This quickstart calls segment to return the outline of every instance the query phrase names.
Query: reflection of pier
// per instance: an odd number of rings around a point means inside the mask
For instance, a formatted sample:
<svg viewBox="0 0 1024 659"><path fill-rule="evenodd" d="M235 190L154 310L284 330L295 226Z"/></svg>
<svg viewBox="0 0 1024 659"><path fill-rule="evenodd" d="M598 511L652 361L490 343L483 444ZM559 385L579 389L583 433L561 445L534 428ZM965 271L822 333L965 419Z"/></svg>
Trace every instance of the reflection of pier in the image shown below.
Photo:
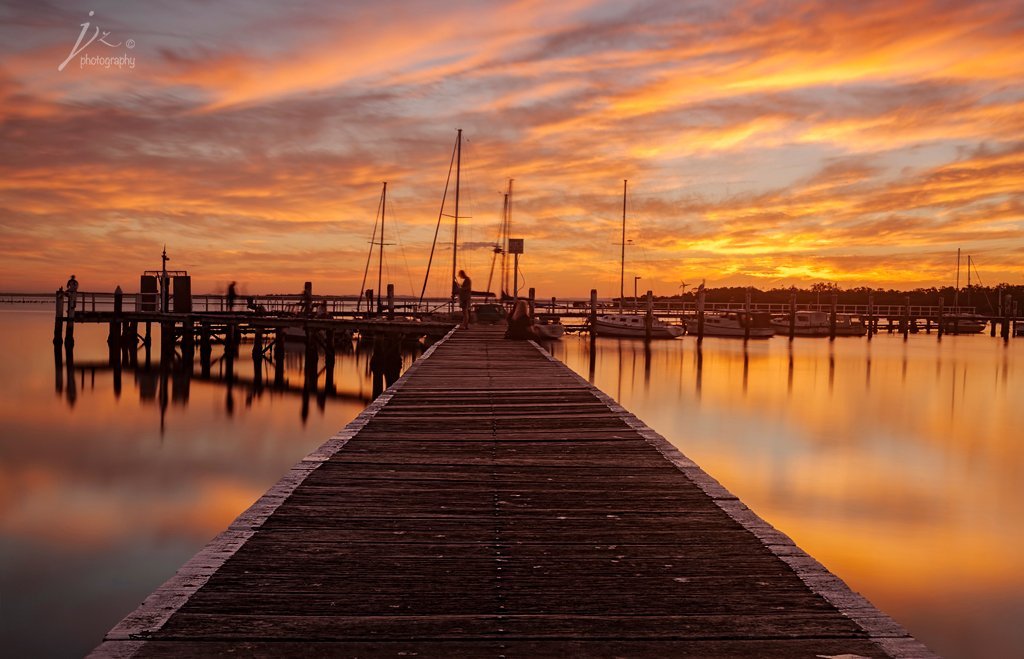
<svg viewBox="0 0 1024 659"><path fill-rule="evenodd" d="M345 429L293 468L283 479L109 633L94 656L181 656L244 653L282 655L315 653L336 656L419 654L433 656L933 656L908 633L761 519L671 445L604 394L527 342L502 341L500 328L476 327L453 333L420 359L405 376Z"/></svg>
<svg viewBox="0 0 1024 659"><path fill-rule="evenodd" d="M198 347L186 336L171 338L161 332L160 353L154 362L150 341L138 339L130 333L108 339L108 357L106 361L76 362L74 344L54 345L56 389L73 406L79 395L79 380L84 384L87 373L94 383L96 372L111 373L114 396L121 396L125 373L134 378L141 400L157 402L163 417L170 403L188 404L192 380L223 386L226 390L225 405L229 415L234 411L236 392L243 392L247 401L265 394L298 396L302 400L301 417L306 420L312 400L323 411L328 398L366 404L400 376L404 354L415 355L421 344L402 340L403 335L393 332L368 334L357 342L347 333L335 339L329 331L322 333L323 323L316 323L317 331L307 333L303 342L285 344L284 334L280 332L272 343L263 344L259 324L252 328L253 336L243 359L241 331L214 327L202 332ZM338 388L335 371L336 356L339 352L362 355L371 383L367 390ZM214 358L214 345L220 349Z"/></svg>

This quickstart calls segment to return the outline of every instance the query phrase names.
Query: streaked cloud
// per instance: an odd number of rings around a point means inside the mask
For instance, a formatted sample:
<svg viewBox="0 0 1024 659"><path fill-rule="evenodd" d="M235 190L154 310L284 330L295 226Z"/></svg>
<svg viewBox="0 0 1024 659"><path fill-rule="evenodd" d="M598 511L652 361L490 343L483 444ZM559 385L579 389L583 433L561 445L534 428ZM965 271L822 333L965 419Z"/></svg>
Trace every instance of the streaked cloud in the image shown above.
<svg viewBox="0 0 1024 659"><path fill-rule="evenodd" d="M515 178L513 230L528 240L523 271L541 295L585 295L590 287L616 292L622 180L630 178L628 267L658 293L673 293L680 279L782 285L827 279L850 285L930 285L948 280L950 255L959 246L974 254L990 281L1021 281L1024 102L1024 9L1016 2L788 3L730 2L543 3L524 0L490 5L379 2L372 5L314 2L293 9L266 2L151 7L97 2L92 20L118 40L134 38L137 67L130 71L56 66L69 54L87 12L70 3L10 3L2 10L0 84L0 289L51 289L73 269L89 288L111 288L153 265L164 242L202 292L242 278L251 290L292 291L312 277L321 291L354 292L360 280L382 180L389 181L388 227L396 232L388 266L400 292L420 286L457 126L465 130L460 239L480 247L495 238L506 178ZM489 269L491 254L484 248L464 250L461 265L473 272Z"/></svg>

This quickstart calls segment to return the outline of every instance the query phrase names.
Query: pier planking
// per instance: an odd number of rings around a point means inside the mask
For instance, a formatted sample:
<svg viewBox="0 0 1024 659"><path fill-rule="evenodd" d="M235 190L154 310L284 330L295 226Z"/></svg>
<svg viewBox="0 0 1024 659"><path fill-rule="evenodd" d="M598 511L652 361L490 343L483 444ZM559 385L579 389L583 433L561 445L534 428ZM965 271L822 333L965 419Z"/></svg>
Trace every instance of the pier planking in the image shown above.
<svg viewBox="0 0 1024 659"><path fill-rule="evenodd" d="M342 656L552 656L600 656L927 657L933 655L905 631L776 531L643 423L532 343L504 341L499 328L478 327L448 334L351 424L310 456L106 636L93 657L213 656L237 652L279 657L313 653Z"/></svg>

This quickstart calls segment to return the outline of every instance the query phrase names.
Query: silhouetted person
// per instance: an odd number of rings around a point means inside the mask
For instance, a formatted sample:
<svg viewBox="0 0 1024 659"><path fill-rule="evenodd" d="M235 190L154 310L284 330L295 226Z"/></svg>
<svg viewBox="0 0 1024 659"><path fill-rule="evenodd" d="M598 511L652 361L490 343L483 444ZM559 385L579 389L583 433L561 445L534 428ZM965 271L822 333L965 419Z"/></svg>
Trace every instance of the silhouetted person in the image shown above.
<svg viewBox="0 0 1024 659"><path fill-rule="evenodd" d="M522 340L529 340L538 338L534 325L533 320L529 313L527 302L524 300L518 300L515 305L512 312L508 318L508 326L505 335L505 339Z"/></svg>
<svg viewBox="0 0 1024 659"><path fill-rule="evenodd" d="M236 287L236 282L232 281L228 286L227 295L227 305L228 311L233 311L235 300L237 296Z"/></svg>
<svg viewBox="0 0 1024 659"><path fill-rule="evenodd" d="M472 284L471 280L464 270L459 270L458 277L463 280L458 289L458 293L459 301L462 313L462 322L460 326L463 329L468 329L470 321L472 290Z"/></svg>
<svg viewBox="0 0 1024 659"><path fill-rule="evenodd" d="M69 311L75 309L77 293L79 285L75 275L71 274L69 279L66 284L66 288L68 297L68 307Z"/></svg>

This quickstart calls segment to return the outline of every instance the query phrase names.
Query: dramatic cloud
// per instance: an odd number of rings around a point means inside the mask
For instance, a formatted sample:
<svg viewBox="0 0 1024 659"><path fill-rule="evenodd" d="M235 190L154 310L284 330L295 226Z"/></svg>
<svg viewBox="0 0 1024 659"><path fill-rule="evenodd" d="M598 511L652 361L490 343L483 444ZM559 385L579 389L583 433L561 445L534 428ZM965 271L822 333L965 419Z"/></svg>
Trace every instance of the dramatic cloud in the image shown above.
<svg viewBox="0 0 1024 659"><path fill-rule="evenodd" d="M139 271L157 266L162 245L194 276L196 291L216 290L235 278L252 291L288 292L313 278L319 291L354 293L362 277L382 181L389 182L387 275L401 293L419 292L438 216L456 130L464 129L460 205L460 266L481 275L489 269L507 179L514 178L513 232L527 239L522 273L541 296L617 292L623 179L629 179L627 271L661 294L674 293L681 280L774 286L825 280L851 285L909 286L947 282L956 248L973 254L988 282L1021 282L1024 236L1024 7L1015 2L662 2L455 2L444 6L386 0L370 4L313 2L294 8L271 2L185 3L173 6L96 2L92 14L72 3L10 2L0 14L0 290L50 290L74 270L88 290L132 285ZM450 274L452 189L443 215L431 292L442 293ZM84 48L71 56L86 21ZM87 43L98 26L103 40Z"/></svg>

